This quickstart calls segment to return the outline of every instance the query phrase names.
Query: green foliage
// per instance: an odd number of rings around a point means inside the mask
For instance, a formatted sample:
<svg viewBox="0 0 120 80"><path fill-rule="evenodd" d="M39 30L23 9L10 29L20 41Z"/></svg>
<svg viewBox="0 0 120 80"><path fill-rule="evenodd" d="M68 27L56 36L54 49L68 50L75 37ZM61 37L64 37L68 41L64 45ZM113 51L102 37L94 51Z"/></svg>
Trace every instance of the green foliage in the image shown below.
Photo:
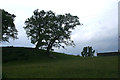
<svg viewBox="0 0 120 80"><path fill-rule="evenodd" d="M13 14L11 14L4 10L2 10L2 39L0 41L5 41L9 42L9 38L16 39L17 39L17 37L18 33L16 32L18 32L16 28L15 29L14 18L17 17Z"/></svg>
<svg viewBox="0 0 120 80"><path fill-rule="evenodd" d="M92 47L87 46L89 47L84 47L82 52L81 53L81 54L83 57L92 56L90 57L94 56L95 50L92 49Z"/></svg>
<svg viewBox="0 0 120 80"><path fill-rule="evenodd" d="M65 45L69 45L73 46L75 45L73 41L70 38L71 30L75 28L77 24L78 25L81 25L79 21L79 18L77 16L73 16L70 14L61 15L57 15L53 12L51 11L47 11L45 12L44 10L40 11L37 10L39 9L35 10L33 15L25 21L25 25L27 25L23 28L26 30L27 36L31 38L31 43L35 44L36 46L36 48L45 49L49 52L51 50L53 50L52 47L59 47L57 48L63 47L63 48L65 47L61 44L64 43Z"/></svg>

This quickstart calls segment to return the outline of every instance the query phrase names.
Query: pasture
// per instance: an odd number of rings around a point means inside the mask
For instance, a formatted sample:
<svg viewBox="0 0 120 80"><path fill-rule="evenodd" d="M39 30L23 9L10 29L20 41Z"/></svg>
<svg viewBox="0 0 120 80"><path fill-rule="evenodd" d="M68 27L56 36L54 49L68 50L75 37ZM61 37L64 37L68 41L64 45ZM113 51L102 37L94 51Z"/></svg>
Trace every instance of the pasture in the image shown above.
<svg viewBox="0 0 120 80"><path fill-rule="evenodd" d="M51 58L46 55L44 50L38 50L30 48L26 48L10 47L5 48L4 46L3 51L3 61L2 65L3 73L4 74L6 78L118 78L118 56L100 57L86 57L84 58L80 56L66 55L68 54L52 52L52 54L57 58Z"/></svg>

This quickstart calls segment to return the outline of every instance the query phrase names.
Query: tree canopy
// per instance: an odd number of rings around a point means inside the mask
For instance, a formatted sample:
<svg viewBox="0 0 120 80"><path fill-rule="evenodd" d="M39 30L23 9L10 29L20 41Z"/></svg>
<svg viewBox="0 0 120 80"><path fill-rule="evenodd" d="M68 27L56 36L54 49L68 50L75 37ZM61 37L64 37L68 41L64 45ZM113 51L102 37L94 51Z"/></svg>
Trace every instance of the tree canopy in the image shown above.
<svg viewBox="0 0 120 80"><path fill-rule="evenodd" d="M17 37L18 33L16 32L18 32L16 28L15 29L14 18L17 17L13 14L11 14L4 10L2 10L2 39L0 41L5 41L9 42L9 38L16 39L17 39Z"/></svg>
<svg viewBox="0 0 120 80"><path fill-rule="evenodd" d="M74 41L72 41L70 36L71 34L71 30L75 28L77 24L78 25L81 25L79 21L79 18L77 16L73 16L69 13L64 15L57 15L53 12L51 11L47 11L45 12L44 10L40 11L38 9L33 12L34 14L29 18L25 21L25 25L24 28L26 31L27 36L31 39L31 43L35 44L37 49L46 49L48 54L50 50L53 50L52 47L59 47L57 48L63 47L64 49L64 45L62 44L74 46Z"/></svg>

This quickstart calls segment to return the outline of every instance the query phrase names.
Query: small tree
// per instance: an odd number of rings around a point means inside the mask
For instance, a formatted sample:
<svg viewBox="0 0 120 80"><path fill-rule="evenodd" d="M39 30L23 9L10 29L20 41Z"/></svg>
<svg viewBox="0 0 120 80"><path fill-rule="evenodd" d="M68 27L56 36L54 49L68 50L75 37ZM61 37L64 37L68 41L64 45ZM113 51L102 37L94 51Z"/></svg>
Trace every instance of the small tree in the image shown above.
<svg viewBox="0 0 120 80"><path fill-rule="evenodd" d="M15 29L14 18L17 17L13 14L11 14L4 10L0 10L2 11L2 39L0 39L0 41L5 41L9 42L9 38L16 39L17 39L17 37L18 33L16 32L18 32L16 28Z"/></svg>
<svg viewBox="0 0 120 80"><path fill-rule="evenodd" d="M89 47L84 47L82 52L81 53L81 54L83 57L92 56L90 57L94 56L95 50L92 49L92 47L87 46Z"/></svg>
<svg viewBox="0 0 120 80"><path fill-rule="evenodd" d="M53 50L52 47L59 47L57 48L63 47L63 48L65 47L61 44L64 43L65 45L69 45L74 46L74 42L70 39L71 30L75 28L77 24L78 25L81 25L79 21L79 18L77 16L73 16L70 14L61 15L57 15L51 11L48 11L46 12L43 10L39 12L38 10L39 9L35 10L33 15L25 21L25 25L27 25L23 28L26 30L27 36L31 38L31 43L35 44L37 49L41 48L42 49L46 49L48 54L49 54L50 49L51 50Z"/></svg>

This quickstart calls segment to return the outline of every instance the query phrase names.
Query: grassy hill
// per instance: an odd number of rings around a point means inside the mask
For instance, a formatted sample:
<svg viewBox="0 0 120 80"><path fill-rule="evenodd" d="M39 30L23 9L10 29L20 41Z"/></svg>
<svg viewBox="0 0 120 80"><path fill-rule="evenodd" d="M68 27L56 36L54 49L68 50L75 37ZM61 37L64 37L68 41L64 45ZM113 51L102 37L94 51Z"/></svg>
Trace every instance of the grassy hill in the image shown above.
<svg viewBox="0 0 120 80"><path fill-rule="evenodd" d="M117 56L103 57L87 57L85 58L78 56L69 55L61 53L52 52L53 55L57 57L55 58L51 58L46 55L44 50L38 50L33 48L11 47L4 47L2 52L3 62L3 69L4 77L11 78L118 78L118 58Z"/></svg>

